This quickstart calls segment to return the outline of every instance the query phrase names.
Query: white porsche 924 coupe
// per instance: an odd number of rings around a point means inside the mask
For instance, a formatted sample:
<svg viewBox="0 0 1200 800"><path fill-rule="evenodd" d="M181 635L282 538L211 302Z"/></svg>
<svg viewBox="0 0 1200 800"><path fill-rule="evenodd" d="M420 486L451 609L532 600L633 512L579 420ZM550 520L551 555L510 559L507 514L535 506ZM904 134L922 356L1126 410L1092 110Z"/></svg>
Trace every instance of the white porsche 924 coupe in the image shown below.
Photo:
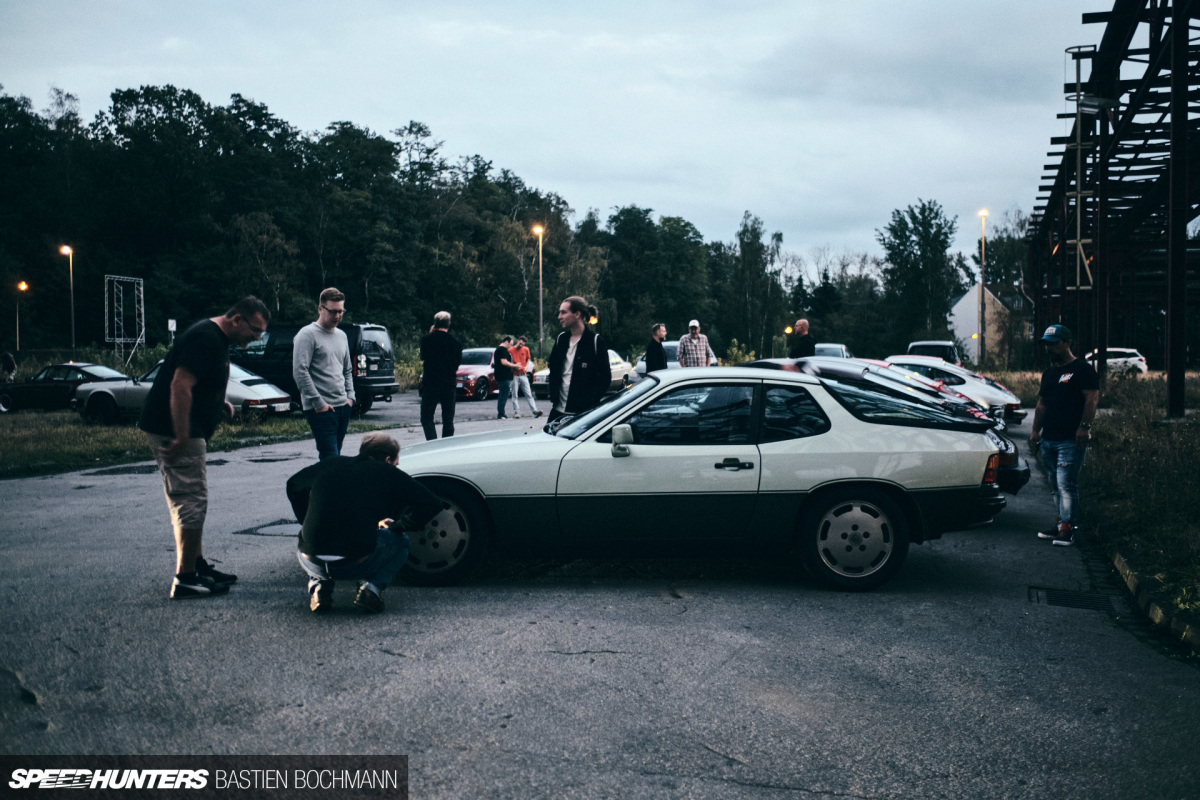
<svg viewBox="0 0 1200 800"><path fill-rule="evenodd" d="M935 407L804 374L720 367L657 372L585 413L540 430L511 430L460 436L410 446L400 453L399 467L445 498L449 508L412 537L412 552L401 575L410 583L425 585L456 583L477 567L491 546L513 555L537 558L594 556L639 558L666 555L762 555L773 559L794 550L807 570L828 585L851 590L872 589L892 577L903 564L909 545L989 522L1006 504L997 484L998 445L986 422L954 416Z"/></svg>

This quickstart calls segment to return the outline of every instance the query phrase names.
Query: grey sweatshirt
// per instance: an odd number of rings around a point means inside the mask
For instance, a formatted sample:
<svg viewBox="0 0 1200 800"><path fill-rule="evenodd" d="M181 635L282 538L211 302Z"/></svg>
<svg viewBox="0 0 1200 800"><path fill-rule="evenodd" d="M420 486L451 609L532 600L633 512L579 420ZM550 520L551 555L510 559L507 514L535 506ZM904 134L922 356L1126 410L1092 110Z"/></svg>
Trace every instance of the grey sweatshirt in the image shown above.
<svg viewBox="0 0 1200 800"><path fill-rule="evenodd" d="M295 336L293 356L293 377L300 391L302 407L305 411L318 409L326 405L337 407L352 403L355 398L353 383L353 371L346 334L340 328L328 331L315 322L302 328Z"/></svg>

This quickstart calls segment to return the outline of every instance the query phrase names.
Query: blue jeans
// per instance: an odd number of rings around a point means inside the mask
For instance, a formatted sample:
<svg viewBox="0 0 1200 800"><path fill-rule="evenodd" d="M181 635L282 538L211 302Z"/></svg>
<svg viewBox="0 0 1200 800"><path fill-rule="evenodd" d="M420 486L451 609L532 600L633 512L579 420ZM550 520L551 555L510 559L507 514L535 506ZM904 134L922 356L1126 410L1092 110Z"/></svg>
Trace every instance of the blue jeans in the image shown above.
<svg viewBox="0 0 1200 800"><path fill-rule="evenodd" d="M519 412L519 405L520 395L525 395L531 414L537 413L536 399L531 388L528 375L523 375L514 376L511 387L511 395L515 414Z"/></svg>
<svg viewBox="0 0 1200 800"><path fill-rule="evenodd" d="M347 431L351 416L351 405L335 407L330 411L320 413L307 409L304 413L312 431L317 448L319 460L339 455Z"/></svg>
<svg viewBox="0 0 1200 800"><path fill-rule="evenodd" d="M310 578L320 581L353 580L366 581L375 585L381 591L387 587L408 558L410 541L406 533L385 528L379 530L375 552L361 562L344 560L316 563L297 551L298 560Z"/></svg>
<svg viewBox="0 0 1200 800"><path fill-rule="evenodd" d="M497 403L497 417L506 417L505 410L510 391L511 380L501 380L497 379L498 396Z"/></svg>
<svg viewBox="0 0 1200 800"><path fill-rule="evenodd" d="M1087 450L1086 444L1080 449L1074 439L1062 441L1041 441L1039 455L1046 470L1049 483L1056 502L1058 517L1061 522L1076 526L1079 506L1078 478Z"/></svg>

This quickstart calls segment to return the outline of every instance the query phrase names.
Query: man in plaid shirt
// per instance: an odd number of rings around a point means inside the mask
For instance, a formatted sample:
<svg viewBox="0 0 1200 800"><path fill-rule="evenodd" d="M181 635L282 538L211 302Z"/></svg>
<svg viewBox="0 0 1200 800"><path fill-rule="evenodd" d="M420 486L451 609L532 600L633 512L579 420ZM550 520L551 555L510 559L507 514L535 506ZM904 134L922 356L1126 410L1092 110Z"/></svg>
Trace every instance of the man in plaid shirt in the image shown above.
<svg viewBox="0 0 1200 800"><path fill-rule="evenodd" d="M708 366L716 357L709 345L707 337L700 333L700 325L698 320L694 319L689 322L689 333L681 338L679 342L677 359L682 367L701 367Z"/></svg>

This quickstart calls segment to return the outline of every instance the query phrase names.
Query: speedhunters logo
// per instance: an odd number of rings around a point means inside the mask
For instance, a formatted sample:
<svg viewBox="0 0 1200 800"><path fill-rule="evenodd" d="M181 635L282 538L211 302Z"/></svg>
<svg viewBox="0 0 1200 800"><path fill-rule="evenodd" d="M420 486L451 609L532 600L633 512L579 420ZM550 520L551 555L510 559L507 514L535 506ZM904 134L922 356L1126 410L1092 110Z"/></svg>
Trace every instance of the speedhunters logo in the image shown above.
<svg viewBox="0 0 1200 800"><path fill-rule="evenodd" d="M208 784L208 770L186 770L176 769L148 770L114 769L94 771L87 769L17 769L12 771L8 787L14 789L59 789L204 789Z"/></svg>
<svg viewBox="0 0 1200 800"><path fill-rule="evenodd" d="M0 755L0 797L34 797L40 800L99 798L106 800L128 797L146 800L169 798L240 800L284 800L290 798L350 800L384 798L388 800L408 800L408 756L22 756Z"/></svg>

